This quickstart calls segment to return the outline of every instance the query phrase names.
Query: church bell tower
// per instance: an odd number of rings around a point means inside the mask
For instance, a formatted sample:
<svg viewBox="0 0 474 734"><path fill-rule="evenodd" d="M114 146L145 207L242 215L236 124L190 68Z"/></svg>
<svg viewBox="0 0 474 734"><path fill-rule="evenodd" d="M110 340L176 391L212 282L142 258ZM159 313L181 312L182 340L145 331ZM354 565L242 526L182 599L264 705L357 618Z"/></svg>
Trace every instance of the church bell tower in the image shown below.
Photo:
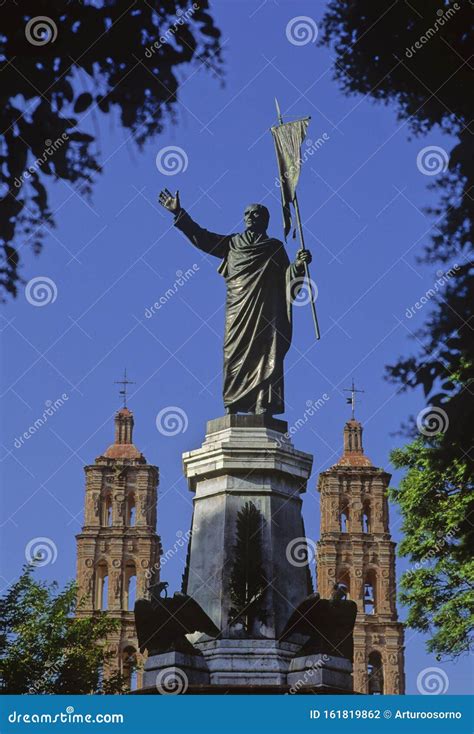
<svg viewBox="0 0 474 734"><path fill-rule="evenodd" d="M352 395L353 416L345 425L343 455L335 465L320 474L318 488L320 495L321 522L317 556L318 590L322 597L329 597L335 581L346 584L349 598L357 602L358 610L354 634L354 692L376 694L404 694L404 641L403 626L398 620L396 604L395 547L390 535L387 489L391 476L382 469L374 467L371 461L364 453L362 438L363 431L361 423L354 418L354 387Z"/></svg>
<svg viewBox="0 0 474 734"><path fill-rule="evenodd" d="M109 616L119 621L119 629L110 636L107 642L116 655L110 673L120 672L128 679L131 688L141 685L141 672L132 673L132 669L141 662L136 635L133 610L135 598L147 596L147 586L150 578L157 579L159 574L160 540L155 531L158 478L158 467L149 464L133 443L134 416L125 405L115 414L115 439L113 444L90 465L85 467L86 482L85 493L85 517L82 532L77 535L77 572L78 598L83 600L78 615L88 616L97 611L106 611Z"/></svg>

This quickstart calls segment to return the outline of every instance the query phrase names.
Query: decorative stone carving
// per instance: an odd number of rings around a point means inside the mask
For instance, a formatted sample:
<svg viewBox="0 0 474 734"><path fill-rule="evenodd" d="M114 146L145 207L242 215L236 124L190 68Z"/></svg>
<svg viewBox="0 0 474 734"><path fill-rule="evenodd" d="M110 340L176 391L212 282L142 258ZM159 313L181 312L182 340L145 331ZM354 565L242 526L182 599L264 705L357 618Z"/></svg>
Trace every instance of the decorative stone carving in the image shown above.
<svg viewBox="0 0 474 734"><path fill-rule="evenodd" d="M79 592L86 596L86 597L91 595L93 586L93 582L94 574L93 570L87 569L83 571L82 579L80 585Z"/></svg>
<svg viewBox="0 0 474 734"><path fill-rule="evenodd" d="M115 499L117 503L118 513L119 517L123 518L124 517L124 513L125 499L123 494L115 494Z"/></svg>
<svg viewBox="0 0 474 734"><path fill-rule="evenodd" d="M364 663L365 661L366 656L364 651L360 650L356 650L354 654L354 659L355 663Z"/></svg>
<svg viewBox="0 0 474 734"><path fill-rule="evenodd" d="M339 499L338 501L337 499L332 501L331 506L331 516L332 520L335 525L339 526L339 520L340 522L339 513Z"/></svg>
<svg viewBox="0 0 474 734"><path fill-rule="evenodd" d="M383 522L384 516L382 504L380 502L376 502L374 506L374 512L376 521L382 524Z"/></svg>

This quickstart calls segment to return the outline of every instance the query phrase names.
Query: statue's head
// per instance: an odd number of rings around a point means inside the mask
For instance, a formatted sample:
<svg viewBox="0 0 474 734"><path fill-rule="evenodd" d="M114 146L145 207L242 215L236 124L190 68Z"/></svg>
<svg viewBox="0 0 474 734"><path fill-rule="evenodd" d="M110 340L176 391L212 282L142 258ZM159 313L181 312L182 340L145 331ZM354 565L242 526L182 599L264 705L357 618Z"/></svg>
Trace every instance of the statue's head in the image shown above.
<svg viewBox="0 0 474 734"><path fill-rule="evenodd" d="M269 222L270 215L268 209L262 204L253 203L247 206L244 212L244 222L246 230L251 230L255 232L263 234L266 232Z"/></svg>

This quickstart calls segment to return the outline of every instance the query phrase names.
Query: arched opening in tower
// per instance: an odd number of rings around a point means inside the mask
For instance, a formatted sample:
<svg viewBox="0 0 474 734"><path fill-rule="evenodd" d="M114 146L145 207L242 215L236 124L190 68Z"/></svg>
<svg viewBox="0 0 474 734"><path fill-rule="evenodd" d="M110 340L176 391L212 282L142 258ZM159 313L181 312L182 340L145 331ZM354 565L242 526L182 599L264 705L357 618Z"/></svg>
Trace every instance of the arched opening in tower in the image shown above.
<svg viewBox="0 0 474 734"><path fill-rule="evenodd" d="M339 515L340 525L340 530L343 534L349 532L349 509L347 500L343 499L341 504L340 517Z"/></svg>
<svg viewBox="0 0 474 734"><path fill-rule="evenodd" d="M110 527L112 526L112 500L110 495L107 495L104 502L103 509L103 520L102 522L103 526Z"/></svg>
<svg viewBox="0 0 474 734"><path fill-rule="evenodd" d="M103 611L108 609L108 591L109 581L107 565L104 562L98 565L96 573L97 582L96 587L96 609Z"/></svg>
<svg viewBox="0 0 474 734"><path fill-rule="evenodd" d="M350 573L349 569L341 569L337 577L337 583L345 585L347 589L347 599L351 599Z"/></svg>
<svg viewBox="0 0 474 734"><path fill-rule="evenodd" d="M134 495L133 494L128 498L127 511L127 524L131 527L135 526L136 522L136 508Z"/></svg>
<svg viewBox="0 0 474 734"><path fill-rule="evenodd" d="M365 533L370 533L370 507L368 503L365 503L363 508L362 519L362 531Z"/></svg>
<svg viewBox="0 0 474 734"><path fill-rule="evenodd" d="M376 609L376 596L375 592L376 582L375 571L369 571L366 576L364 584L364 596L363 600L364 604L364 613L368 615L374 614Z"/></svg>
<svg viewBox="0 0 474 734"><path fill-rule="evenodd" d="M135 603L136 597L136 569L134 563L128 563L125 570L125 594L124 605L125 609L129 611L133 611Z"/></svg>
<svg viewBox="0 0 474 734"><path fill-rule="evenodd" d="M379 651L373 651L369 654L367 671L368 675L368 692L372 695L380 695L384 693L384 682L382 658Z"/></svg>

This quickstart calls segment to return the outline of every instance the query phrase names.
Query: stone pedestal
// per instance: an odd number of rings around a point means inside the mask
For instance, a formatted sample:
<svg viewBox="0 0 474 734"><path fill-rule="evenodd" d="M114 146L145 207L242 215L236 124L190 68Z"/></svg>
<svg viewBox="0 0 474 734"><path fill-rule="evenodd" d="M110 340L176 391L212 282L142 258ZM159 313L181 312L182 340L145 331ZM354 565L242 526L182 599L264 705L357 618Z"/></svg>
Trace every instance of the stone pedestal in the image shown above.
<svg viewBox="0 0 474 734"><path fill-rule="evenodd" d="M145 665L144 692L176 692L165 689L185 687L181 692L199 693L258 692L282 693L302 691L306 693L352 691L351 664L345 660L322 655L302 656L297 655L307 638L294 634L290 641L280 641L280 637L292 613L312 591L307 543L303 524L301 494L305 492L312 465L312 455L296 450L289 438L285 422L264 416L229 415L208 422L205 439L201 447L183 455L184 470L191 491L195 494L191 537L183 591L193 598L211 618L220 631L219 637L212 639L198 632L187 637L198 654L189 656L178 653L151 656ZM248 570L255 555L261 567L253 598L247 601L245 583L253 584ZM258 538L249 561L241 547L248 548L254 537ZM245 610L253 604L255 608L245 614L234 606L241 604ZM238 544L237 521L240 516L241 530ZM246 602L234 601L242 598L242 577ZM242 512L250 502L254 507Z"/></svg>
<svg viewBox="0 0 474 734"><path fill-rule="evenodd" d="M298 646L291 643L284 642L280 643L276 640L262 639L221 639L197 644L205 659L210 672L210 683L216 685L245 686L267 685L276 686L286 686L288 669L292 658L298 650Z"/></svg>
<svg viewBox="0 0 474 734"><path fill-rule="evenodd" d="M231 577L235 556L237 516L247 502L252 502L261 514L262 561L267 584L263 599L265 618L255 636L277 640L294 608L311 592L309 565L303 561L306 546L300 495L305 491L312 465L312 456L295 449L286 434L287 425L282 421L257 415L228 415L208 422L206 436L201 448L183 454L184 469L191 491L195 493L192 533L185 591L197 601L220 629L224 638L235 636L230 624L232 620Z"/></svg>
<svg viewBox="0 0 474 734"><path fill-rule="evenodd" d="M350 661L344 658L319 654L315 654L307 656L295 657L291 662L287 678L287 683L292 694L305 689L319 689L338 690L349 693L353 693L352 666Z"/></svg>

